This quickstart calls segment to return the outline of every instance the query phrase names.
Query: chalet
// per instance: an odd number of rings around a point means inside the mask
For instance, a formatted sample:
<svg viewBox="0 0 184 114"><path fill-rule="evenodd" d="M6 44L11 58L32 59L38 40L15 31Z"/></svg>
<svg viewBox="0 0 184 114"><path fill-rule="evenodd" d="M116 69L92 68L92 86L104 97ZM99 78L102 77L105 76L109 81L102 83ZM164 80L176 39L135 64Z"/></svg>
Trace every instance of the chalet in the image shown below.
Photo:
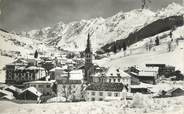
<svg viewBox="0 0 184 114"><path fill-rule="evenodd" d="M41 93L43 94L41 95L46 95L44 96L55 94L53 92L53 88L52 87L54 83L53 81L32 81L30 82L25 82L24 84L26 88L33 87L34 87Z"/></svg>
<svg viewBox="0 0 184 114"><path fill-rule="evenodd" d="M1 96L0 100L11 100L16 99L14 98L16 97L7 95L2 97Z"/></svg>
<svg viewBox="0 0 184 114"><path fill-rule="evenodd" d="M34 87L30 87L24 90L18 95L17 99L24 100L38 100L41 96L42 94Z"/></svg>
<svg viewBox="0 0 184 114"><path fill-rule="evenodd" d="M86 88L85 100L88 101L102 101L108 98L118 98L120 99L124 97L124 92L127 92L128 90L127 86L126 86L121 83L94 83L90 85Z"/></svg>
<svg viewBox="0 0 184 114"><path fill-rule="evenodd" d="M158 68L156 67L151 68L153 67L136 67L136 69L140 72L137 73L133 72L129 72L130 75L135 77L135 78L139 79L140 82L152 84L156 84L158 80Z"/></svg>
<svg viewBox="0 0 184 114"><path fill-rule="evenodd" d="M171 73L175 71L175 67L171 66L168 66L164 64L146 64L146 67L154 68L155 67L159 68L158 73L159 76L164 75L170 74Z"/></svg>
<svg viewBox="0 0 184 114"><path fill-rule="evenodd" d="M168 90L165 95L169 97L183 96L184 96L184 90L180 88L175 88Z"/></svg>
<svg viewBox="0 0 184 114"><path fill-rule="evenodd" d="M14 86L9 86L3 89L7 91L8 91L14 94L12 95L15 97L17 97L22 91L22 90Z"/></svg>
<svg viewBox="0 0 184 114"><path fill-rule="evenodd" d="M8 64L10 65L6 65L6 83L8 84L12 84L19 85L25 83L23 82L33 81L45 78L46 77L45 70L45 69L41 67L31 66L27 66L20 64L22 65Z"/></svg>
<svg viewBox="0 0 184 114"><path fill-rule="evenodd" d="M10 91L2 90L0 88L0 98L4 96L8 96L6 95L10 96L13 96L13 93L9 92Z"/></svg>

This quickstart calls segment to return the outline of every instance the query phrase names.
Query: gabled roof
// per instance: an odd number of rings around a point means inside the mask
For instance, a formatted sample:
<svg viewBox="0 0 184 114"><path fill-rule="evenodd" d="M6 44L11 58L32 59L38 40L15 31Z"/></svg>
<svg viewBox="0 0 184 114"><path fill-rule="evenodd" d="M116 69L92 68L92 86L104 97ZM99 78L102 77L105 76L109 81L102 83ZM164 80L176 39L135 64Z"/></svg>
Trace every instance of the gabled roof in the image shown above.
<svg viewBox="0 0 184 114"><path fill-rule="evenodd" d="M121 83L96 83L89 85L86 89L86 90L99 91L109 91L120 92L124 89L124 85Z"/></svg>
<svg viewBox="0 0 184 114"><path fill-rule="evenodd" d="M11 85L11 86L6 87L6 88L4 89L8 91L8 89L16 92L20 93L22 90L16 87Z"/></svg>
<svg viewBox="0 0 184 114"><path fill-rule="evenodd" d="M13 93L6 90L1 90L0 88L0 93L5 94L3 95L8 95L13 96Z"/></svg>
<svg viewBox="0 0 184 114"><path fill-rule="evenodd" d="M0 98L3 99L11 100L15 99L15 97L10 95L6 95Z"/></svg>
<svg viewBox="0 0 184 114"><path fill-rule="evenodd" d="M183 92L184 95L184 90L180 88L173 88L169 90L168 90L166 94L167 95L171 95L171 93L175 92L176 90L180 90L178 91Z"/></svg>
<svg viewBox="0 0 184 114"><path fill-rule="evenodd" d="M30 87L24 90L23 91L21 94L27 91L29 91L37 96L41 96L42 94L34 87Z"/></svg>

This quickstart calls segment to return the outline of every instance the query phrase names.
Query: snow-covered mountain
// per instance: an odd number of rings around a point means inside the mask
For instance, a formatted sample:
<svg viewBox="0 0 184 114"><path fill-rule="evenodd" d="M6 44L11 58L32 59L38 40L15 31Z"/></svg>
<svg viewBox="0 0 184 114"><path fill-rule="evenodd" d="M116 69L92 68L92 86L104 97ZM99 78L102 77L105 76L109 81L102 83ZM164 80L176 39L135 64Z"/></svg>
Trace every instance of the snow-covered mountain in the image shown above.
<svg viewBox="0 0 184 114"><path fill-rule="evenodd" d="M105 19L101 17L88 20L84 20L72 22L68 24L64 24L63 22L60 22L55 25L51 27L47 27L39 30L34 30L27 32L22 32L21 35L31 38L41 40L48 44L63 48L63 49L70 50L84 50L86 45L87 34L90 33L92 42L93 50L95 51L101 47L108 43L110 43L116 40L127 38L128 35L133 32L141 28L154 21L171 16L184 14L184 8L178 4L174 3L171 4L167 6L169 7L164 8L159 11L154 12L148 9L137 9L127 12L120 12L113 16Z"/></svg>

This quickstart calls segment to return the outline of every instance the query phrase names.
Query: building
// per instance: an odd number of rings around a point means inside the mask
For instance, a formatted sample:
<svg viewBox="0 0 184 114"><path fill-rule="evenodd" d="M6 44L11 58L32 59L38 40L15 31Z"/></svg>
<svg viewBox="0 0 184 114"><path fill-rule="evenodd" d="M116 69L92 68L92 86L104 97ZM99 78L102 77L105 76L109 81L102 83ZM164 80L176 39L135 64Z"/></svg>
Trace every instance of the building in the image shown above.
<svg viewBox="0 0 184 114"><path fill-rule="evenodd" d="M54 94L53 87L52 89L54 82L55 81L32 81L30 82L25 82L24 84L26 88L33 87L34 87L41 93L43 93L41 94L45 96L49 95L53 95Z"/></svg>
<svg viewBox="0 0 184 114"><path fill-rule="evenodd" d="M130 85L131 91L131 93L136 93L149 94L151 93L151 90L149 90L153 88L153 85L144 83L139 83L141 84L134 85Z"/></svg>
<svg viewBox="0 0 184 114"><path fill-rule="evenodd" d="M156 67L137 67L135 68L139 71L137 72L129 72L129 73L131 76L136 78L139 79L140 82L151 84L156 84L158 80L159 76L158 78L158 69L160 68Z"/></svg>
<svg viewBox="0 0 184 114"><path fill-rule="evenodd" d="M14 86L9 86L3 89L7 91L8 91L14 94L12 95L15 97L17 97L22 91L22 90Z"/></svg>
<svg viewBox="0 0 184 114"><path fill-rule="evenodd" d="M1 90L0 88L0 98L4 96L8 96L6 95L10 96L13 96L13 93L6 90Z"/></svg>
<svg viewBox="0 0 184 114"><path fill-rule="evenodd" d="M171 66L168 66L164 64L146 64L146 67L153 68L159 68L158 73L159 76L165 75L164 76L171 73L175 71L175 67Z"/></svg>
<svg viewBox="0 0 184 114"><path fill-rule="evenodd" d="M26 62L22 62L24 63L13 63L6 65L6 83L9 84L20 85L24 83L24 82L33 81L37 80L42 79L45 77L46 77L45 69L41 67L33 66L28 66Z"/></svg>
<svg viewBox="0 0 184 114"><path fill-rule="evenodd" d="M99 75L95 76L92 77L93 81L93 82L97 83L99 82L104 83L102 82L111 83L121 83L125 85L128 85L128 87L131 83L131 76L120 69L118 69L110 68L107 72L98 74Z"/></svg>
<svg viewBox="0 0 184 114"><path fill-rule="evenodd" d="M90 35L88 34L87 42L87 46L85 50L85 68L84 81L88 83L90 83L92 79L91 80L91 75L94 74L94 66L92 61L93 55L91 48Z"/></svg>
<svg viewBox="0 0 184 114"><path fill-rule="evenodd" d="M108 98L117 98L121 99L123 98L125 94L128 90L127 86L122 84L123 83L92 83L94 84L90 84L86 89L85 100L88 101L102 101Z"/></svg>
<svg viewBox="0 0 184 114"><path fill-rule="evenodd" d="M17 99L22 100L36 100L40 99L40 98L42 94L34 87L30 87L24 90L18 95Z"/></svg>
<svg viewBox="0 0 184 114"><path fill-rule="evenodd" d="M57 95L61 97L65 97L67 101L79 101L83 99L82 92L83 84L82 86L83 80L83 75L82 70L74 70L72 71L63 73L63 74L58 77L56 77L57 85Z"/></svg>
<svg viewBox="0 0 184 114"><path fill-rule="evenodd" d="M174 88L169 90L168 90L165 95L165 96L172 97L180 96L184 96L184 90L180 88Z"/></svg>
<svg viewBox="0 0 184 114"><path fill-rule="evenodd" d="M56 80L57 77L62 77L63 74L66 74L65 70L67 70L67 66L62 66L64 67L56 67L52 69L49 71L50 79L52 80Z"/></svg>

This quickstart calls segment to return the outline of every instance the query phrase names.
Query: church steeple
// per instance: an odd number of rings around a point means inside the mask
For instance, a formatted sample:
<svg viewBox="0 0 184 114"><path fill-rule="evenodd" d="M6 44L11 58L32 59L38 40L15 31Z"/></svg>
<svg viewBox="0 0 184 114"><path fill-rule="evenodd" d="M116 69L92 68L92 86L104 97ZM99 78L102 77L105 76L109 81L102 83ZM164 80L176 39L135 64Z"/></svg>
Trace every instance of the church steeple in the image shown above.
<svg viewBox="0 0 184 114"><path fill-rule="evenodd" d="M92 53L91 46L90 35L88 34L87 42L87 46L85 50L85 53Z"/></svg>
<svg viewBox="0 0 184 114"><path fill-rule="evenodd" d="M91 74L95 73L94 72L94 69L92 61L92 54L93 56L91 46L90 36L88 33L87 43L85 51L85 75L84 79L86 82L90 82L91 80Z"/></svg>

